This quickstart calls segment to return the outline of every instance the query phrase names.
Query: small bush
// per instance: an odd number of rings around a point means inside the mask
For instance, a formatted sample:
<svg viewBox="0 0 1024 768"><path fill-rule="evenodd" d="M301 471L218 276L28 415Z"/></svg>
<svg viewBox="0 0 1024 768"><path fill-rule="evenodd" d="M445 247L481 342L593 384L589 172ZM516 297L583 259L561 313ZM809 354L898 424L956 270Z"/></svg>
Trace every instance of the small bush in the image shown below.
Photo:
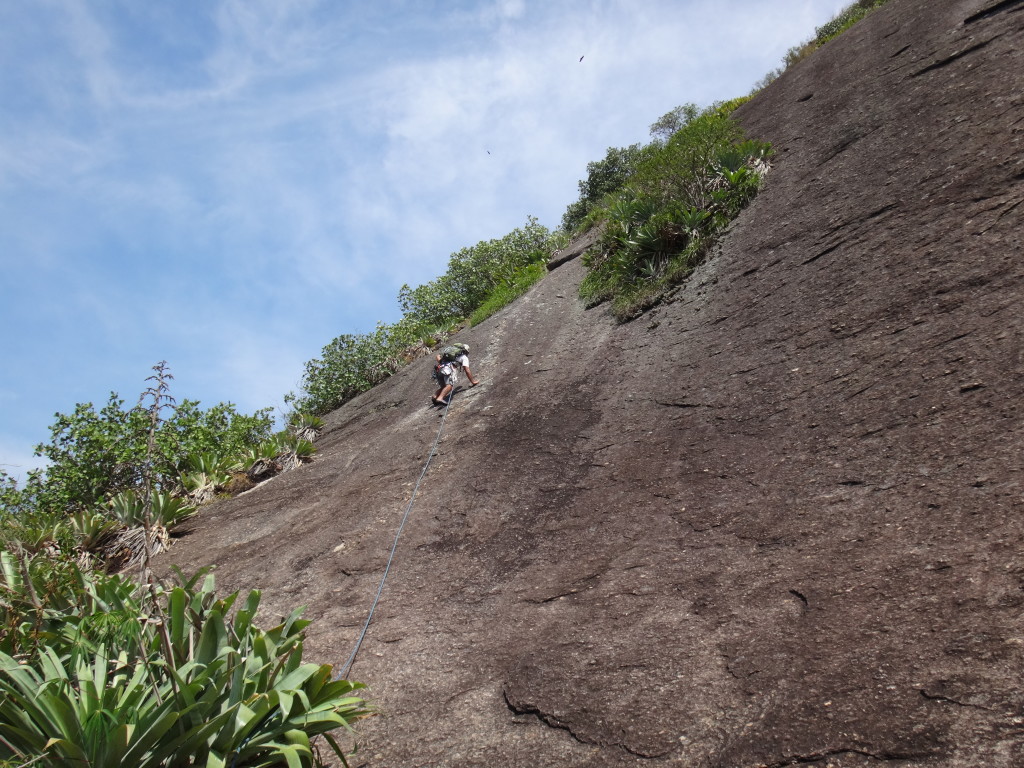
<svg viewBox="0 0 1024 768"><path fill-rule="evenodd" d="M886 0L858 0L840 11L833 19L815 30L815 37L813 42L819 47L830 40L836 37L875 10L885 4Z"/></svg>
<svg viewBox="0 0 1024 768"><path fill-rule="evenodd" d="M77 404L72 414L56 414L49 442L36 446L36 455L46 458L50 464L45 471L31 476L22 498L31 498L30 506L55 515L95 509L117 494L126 491L142 491L144 468L151 466L155 487L170 492L178 487L180 471L187 467L187 456L211 452L228 456L236 454L270 436L274 424L270 409L263 409L250 416L237 412L233 403L222 403L203 411L197 401L184 400L173 408L168 418L162 420L154 435L154 452L151 465L147 457L149 414L140 406L125 408L125 401L112 392L106 405L97 411L91 403Z"/></svg>
<svg viewBox="0 0 1024 768"><path fill-rule="evenodd" d="M467 317L483 304L499 288L513 283L519 273L534 264L546 262L552 250L551 233L530 216L525 226L514 230L501 238L482 242L451 255L446 272L438 278L414 289L404 284L398 294L405 321L420 329L435 328L453 324Z"/></svg>
<svg viewBox="0 0 1024 768"><path fill-rule="evenodd" d="M587 228L588 218L603 199L619 190L628 182L645 153L644 147L638 143L624 148L609 148L604 159L589 163L587 167L587 177L579 182L580 198L568 207L562 218L561 227L565 233L581 232ZM651 126L652 135L658 132L671 132L680 116L674 109Z"/></svg>
<svg viewBox="0 0 1024 768"><path fill-rule="evenodd" d="M395 324L379 323L375 331L367 334L343 334L324 347L320 357L306 363L302 383L302 395L289 394L285 399L295 410L314 415L326 413L379 383L390 376L402 366L401 351L417 340L417 333L413 324L406 320Z"/></svg>

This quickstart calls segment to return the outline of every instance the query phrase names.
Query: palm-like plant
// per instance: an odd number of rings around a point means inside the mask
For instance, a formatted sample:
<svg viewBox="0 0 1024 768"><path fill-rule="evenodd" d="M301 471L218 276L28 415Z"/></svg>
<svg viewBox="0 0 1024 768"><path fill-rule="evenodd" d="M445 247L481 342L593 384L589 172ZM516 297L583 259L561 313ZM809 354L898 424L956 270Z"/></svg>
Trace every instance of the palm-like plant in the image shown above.
<svg viewBox="0 0 1024 768"><path fill-rule="evenodd" d="M119 521L99 512L80 511L75 513L71 516L71 525L77 545L85 552L94 552L102 550L104 547L117 532L120 527Z"/></svg>
<svg viewBox="0 0 1024 768"><path fill-rule="evenodd" d="M41 554L32 555L22 550L0 550L0 650L23 659L33 659L40 645L47 644L64 652L73 645L81 644L86 636L116 631L116 624L137 623L138 608L126 608L137 585L118 577L96 577L91 570L69 559L57 559ZM96 631L83 634L82 628L88 624Z"/></svg>
<svg viewBox="0 0 1024 768"><path fill-rule="evenodd" d="M222 768L230 764L310 766L314 763L310 737L322 733L344 762L342 750L327 732L370 713L355 693L362 685L344 680L332 681L330 666L302 663L302 631L308 622L300 620L298 610L273 629L262 631L252 624L259 605L259 592L252 592L231 619L237 594L217 600L212 577L200 573L161 594L160 622L136 622L135 637L92 645L80 642L67 650L45 644L33 663L23 663L0 651L0 758L37 762L40 766L93 765L126 765L157 768L197 765ZM150 611L143 602L136 602L133 609L145 619Z"/></svg>
<svg viewBox="0 0 1024 768"><path fill-rule="evenodd" d="M180 482L188 493L189 501L197 507L212 500L217 492L230 482L234 470L240 468L241 464L239 460L226 458L212 452L204 452L189 455L185 461L186 468L180 475Z"/></svg>
<svg viewBox="0 0 1024 768"><path fill-rule="evenodd" d="M254 482L259 482L278 473L280 468L275 459L279 452L279 448L276 440L272 439L262 442L256 446L247 450L243 455L242 461L248 478Z"/></svg>
<svg viewBox="0 0 1024 768"><path fill-rule="evenodd" d="M612 312L621 320L630 319L657 302L669 287L685 278L708 252L716 237L755 195L768 168L769 146L763 142L745 140L738 125L730 121L729 114L736 104L720 104L699 112L695 106L685 114L686 120L665 140L648 147L626 185L604 198L591 217L603 220L600 247L583 256L588 273L580 285L580 294L589 306L612 298Z"/></svg>
<svg viewBox="0 0 1024 768"><path fill-rule="evenodd" d="M275 460L282 472L293 469L310 460L316 451L313 443L286 432L278 434L275 438L277 449Z"/></svg>
<svg viewBox="0 0 1024 768"><path fill-rule="evenodd" d="M121 570L140 563L145 555L147 534L144 522L146 513L145 499L132 490L116 495L108 504L109 513L125 527L104 547L103 556L109 569ZM170 544L170 529L195 513L196 507L187 500L162 492L153 492L150 497L149 520L149 536L152 556L167 548Z"/></svg>
<svg viewBox="0 0 1024 768"><path fill-rule="evenodd" d="M169 529L195 513L195 506L190 504L185 500L163 492L154 492L151 496L150 519L152 524ZM145 511L145 500L133 491L126 491L114 497L109 503L109 508L112 515L124 525L130 527L141 525Z"/></svg>
<svg viewBox="0 0 1024 768"><path fill-rule="evenodd" d="M311 442L315 441L323 429L323 420L316 416L306 413L296 412L290 417L288 430L297 437L304 440Z"/></svg>
<svg viewBox="0 0 1024 768"><path fill-rule="evenodd" d="M684 207L675 212L675 217L679 224L692 236L710 215L708 211L695 207Z"/></svg>

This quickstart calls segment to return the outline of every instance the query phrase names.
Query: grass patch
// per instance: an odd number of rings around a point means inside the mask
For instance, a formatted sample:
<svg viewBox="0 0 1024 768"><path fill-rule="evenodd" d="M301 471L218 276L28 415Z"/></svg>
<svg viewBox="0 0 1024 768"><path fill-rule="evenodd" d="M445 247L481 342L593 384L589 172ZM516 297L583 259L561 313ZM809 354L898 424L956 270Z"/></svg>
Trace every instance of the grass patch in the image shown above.
<svg viewBox="0 0 1024 768"><path fill-rule="evenodd" d="M522 295L548 272L545 263L534 263L518 271L512 281L498 286L476 310L470 315L470 325L476 326Z"/></svg>

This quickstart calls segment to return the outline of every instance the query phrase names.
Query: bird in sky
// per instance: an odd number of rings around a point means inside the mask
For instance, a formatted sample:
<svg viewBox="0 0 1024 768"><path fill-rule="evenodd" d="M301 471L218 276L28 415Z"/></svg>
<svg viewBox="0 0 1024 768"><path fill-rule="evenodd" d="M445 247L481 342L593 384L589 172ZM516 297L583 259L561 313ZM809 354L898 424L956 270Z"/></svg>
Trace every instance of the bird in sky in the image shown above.
<svg viewBox="0 0 1024 768"><path fill-rule="evenodd" d="M585 56L581 56L579 60L579 62L582 62L584 57Z"/></svg>

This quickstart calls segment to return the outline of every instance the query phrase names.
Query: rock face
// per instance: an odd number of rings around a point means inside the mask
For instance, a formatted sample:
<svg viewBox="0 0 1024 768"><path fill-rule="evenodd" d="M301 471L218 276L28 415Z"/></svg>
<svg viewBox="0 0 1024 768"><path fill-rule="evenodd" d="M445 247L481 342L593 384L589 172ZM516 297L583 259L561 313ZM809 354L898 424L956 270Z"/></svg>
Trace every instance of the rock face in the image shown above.
<svg viewBox="0 0 1024 768"><path fill-rule="evenodd" d="M575 293L584 270L578 258L557 268L520 301L464 335L482 385L457 394L405 527L383 595L350 676L367 683L382 715L361 724L357 766L593 766L666 765L721 768L789 765L1024 766L1024 543L1021 225L1024 216L1024 4L1021 0L894 0L783 76L737 113L751 136L772 141L777 156L765 190L735 223L716 255L671 300L628 325L616 326L601 308L584 311ZM216 563L222 588L263 588L271 614L305 603L313 620L306 657L341 665L352 650L441 418L429 405L429 364L422 361L330 415L316 462L203 512L190 534L164 558L188 567Z"/></svg>

